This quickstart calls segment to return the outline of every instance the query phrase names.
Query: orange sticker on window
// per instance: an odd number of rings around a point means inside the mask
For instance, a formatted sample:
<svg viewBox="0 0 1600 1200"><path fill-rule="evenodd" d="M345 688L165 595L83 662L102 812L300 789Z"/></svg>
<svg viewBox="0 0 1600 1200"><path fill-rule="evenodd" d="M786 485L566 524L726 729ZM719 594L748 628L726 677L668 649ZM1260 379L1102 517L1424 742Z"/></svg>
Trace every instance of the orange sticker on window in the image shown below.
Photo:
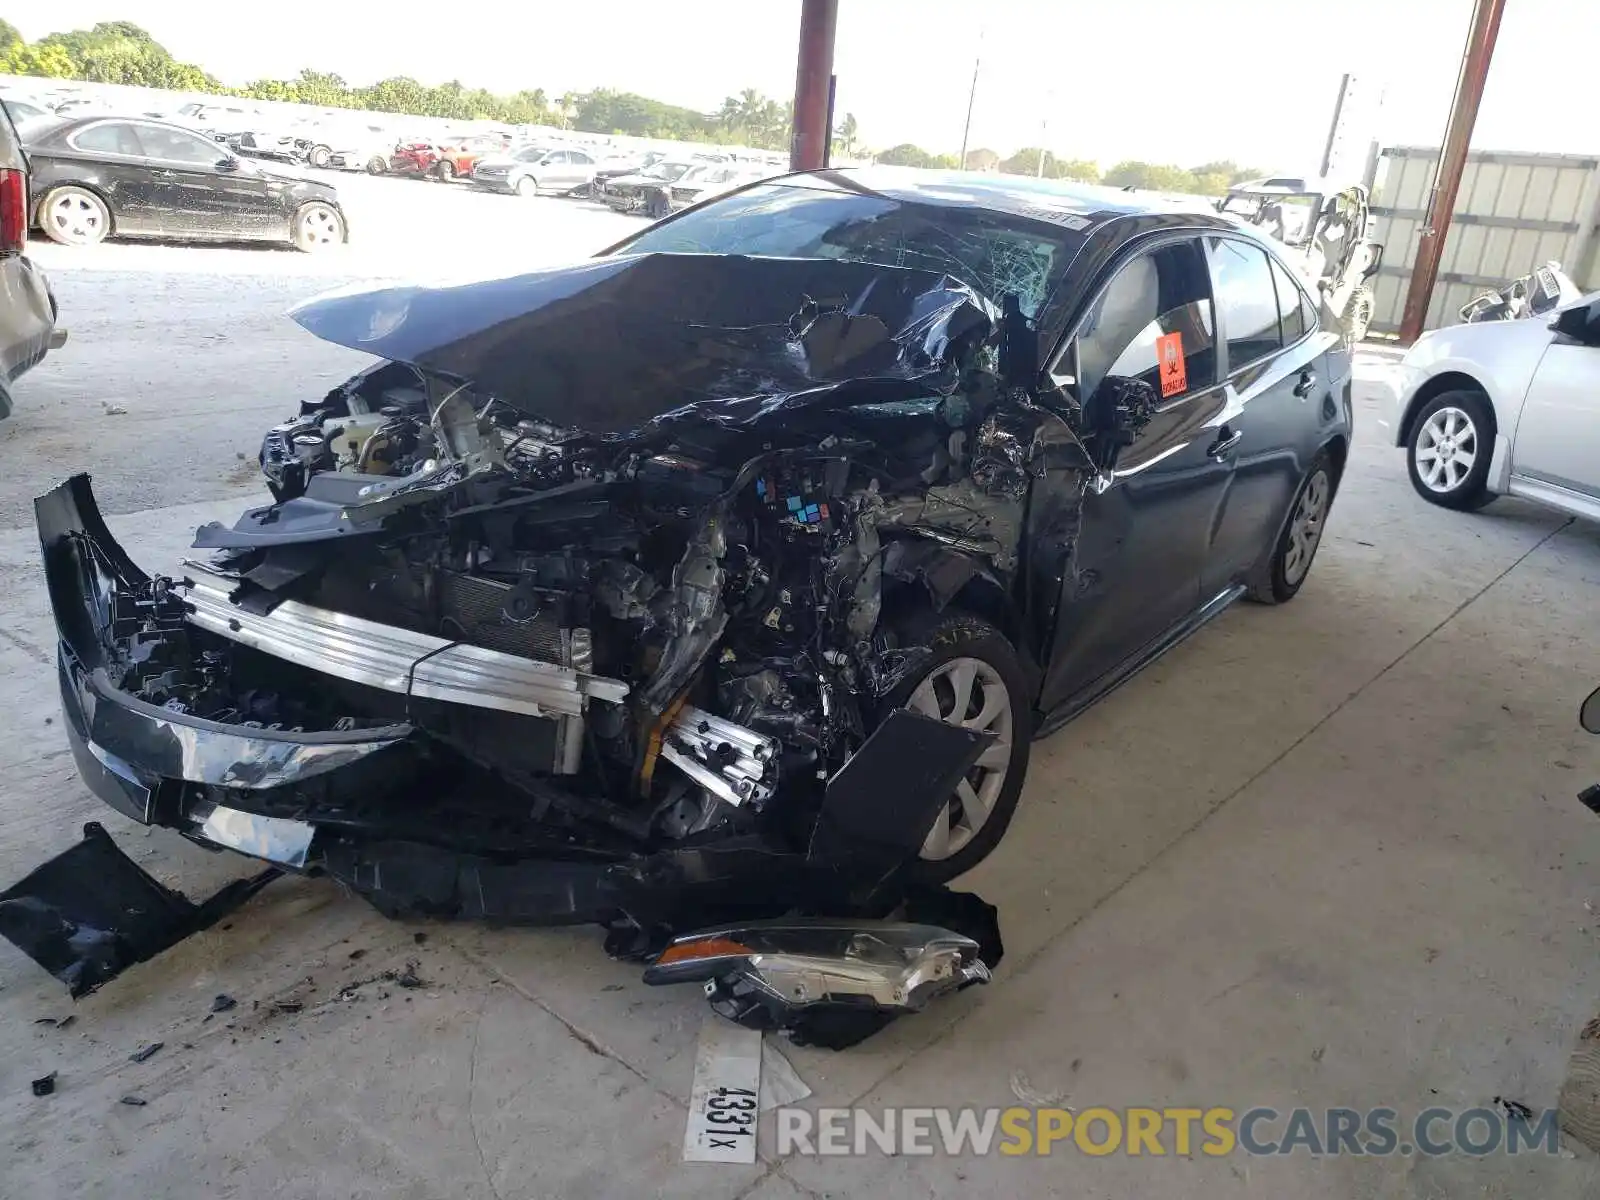
<svg viewBox="0 0 1600 1200"><path fill-rule="evenodd" d="M1186 391L1186 369L1181 332L1173 332L1158 337L1156 344L1159 369L1160 392L1163 399Z"/></svg>

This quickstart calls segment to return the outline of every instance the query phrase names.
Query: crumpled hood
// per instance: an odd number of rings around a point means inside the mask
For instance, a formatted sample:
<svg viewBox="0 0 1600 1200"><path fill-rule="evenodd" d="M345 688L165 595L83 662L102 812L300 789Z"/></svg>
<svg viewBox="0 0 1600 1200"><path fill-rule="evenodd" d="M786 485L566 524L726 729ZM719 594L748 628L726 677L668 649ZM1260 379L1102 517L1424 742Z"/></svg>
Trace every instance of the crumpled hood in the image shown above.
<svg viewBox="0 0 1600 1200"><path fill-rule="evenodd" d="M940 273L826 259L783 259L725 255L651 254L607 257L507 278L453 285L346 289L303 302L289 313L300 325L324 340L414 366L431 376L468 384L536 418L598 434L622 434L662 418L744 422L798 404L847 401L875 383L891 383L885 394L953 387L955 350L991 339L1000 325L996 308L964 285Z"/></svg>

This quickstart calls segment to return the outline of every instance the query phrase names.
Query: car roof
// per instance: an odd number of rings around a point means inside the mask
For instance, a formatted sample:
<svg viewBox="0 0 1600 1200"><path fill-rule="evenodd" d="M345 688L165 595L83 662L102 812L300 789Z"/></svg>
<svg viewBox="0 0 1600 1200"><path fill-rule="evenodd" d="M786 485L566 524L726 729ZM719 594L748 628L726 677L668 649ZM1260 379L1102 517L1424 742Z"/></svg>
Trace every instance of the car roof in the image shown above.
<svg viewBox="0 0 1600 1200"><path fill-rule="evenodd" d="M42 117L31 123L29 142L34 143L49 138L53 140L64 139L81 128L107 121L112 121L155 126L189 134L196 137L205 137L190 126L150 117L112 112L102 111L81 116L61 117L46 126Z"/></svg>
<svg viewBox="0 0 1600 1200"><path fill-rule="evenodd" d="M1182 216L1201 219L1202 224L1222 224L1213 206L1198 196L1192 199L1057 180L1044 180L1018 175L898 167L874 166L829 169L772 176L767 182L874 194L901 202L954 207L976 206L1021 218L1065 226L1083 234L1130 216Z"/></svg>

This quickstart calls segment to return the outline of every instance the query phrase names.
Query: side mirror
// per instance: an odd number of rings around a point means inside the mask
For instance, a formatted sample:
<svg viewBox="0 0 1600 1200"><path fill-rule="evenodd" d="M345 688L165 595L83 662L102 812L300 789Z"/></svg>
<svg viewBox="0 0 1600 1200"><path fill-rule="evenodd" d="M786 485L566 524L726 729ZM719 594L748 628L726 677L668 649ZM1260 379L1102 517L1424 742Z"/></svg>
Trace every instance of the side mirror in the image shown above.
<svg viewBox="0 0 1600 1200"><path fill-rule="evenodd" d="M216 164L216 170L223 172L238 172L241 168L241 161L230 156L220 159Z"/></svg>
<svg viewBox="0 0 1600 1200"><path fill-rule="evenodd" d="M1580 305L1563 310L1549 326L1554 331L1583 345L1600 345L1600 322L1596 322L1598 302Z"/></svg>
<svg viewBox="0 0 1600 1200"><path fill-rule="evenodd" d="M1591 692L1580 707L1579 718L1580 727L1592 734L1600 734L1600 687Z"/></svg>
<svg viewBox="0 0 1600 1200"><path fill-rule="evenodd" d="M1108 376L1100 384L1083 409L1087 447L1098 470L1108 472L1113 468L1123 449L1132 444L1151 418L1159 405L1158 393L1151 384L1137 378Z"/></svg>

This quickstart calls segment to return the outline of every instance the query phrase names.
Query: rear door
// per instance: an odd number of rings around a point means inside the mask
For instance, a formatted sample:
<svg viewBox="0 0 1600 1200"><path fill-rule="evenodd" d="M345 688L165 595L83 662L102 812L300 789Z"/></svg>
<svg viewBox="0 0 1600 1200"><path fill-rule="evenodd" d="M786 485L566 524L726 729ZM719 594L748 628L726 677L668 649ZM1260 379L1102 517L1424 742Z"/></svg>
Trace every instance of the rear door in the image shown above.
<svg viewBox="0 0 1600 1200"><path fill-rule="evenodd" d="M1241 580L1275 540L1316 444L1321 410L1337 380L1325 354L1334 340L1319 331L1316 311L1307 293L1283 264L1256 242L1241 238L1207 238L1224 359L1226 410L1224 425L1230 439L1232 473L1201 588L1214 596Z"/></svg>
<svg viewBox="0 0 1600 1200"><path fill-rule="evenodd" d="M1133 377L1149 382L1161 398L1160 407L1132 445L1123 450L1106 486L1092 490L1084 499L1080 528L1061 590L1053 649L1040 702L1046 711L1092 689L1194 614L1201 604L1201 579L1210 555L1214 523L1232 465L1225 450L1219 450L1227 396L1219 383L1210 277L1199 237L1182 235L1145 248L1121 265L1098 294L1051 373L1082 397L1091 397L1108 377Z"/></svg>
<svg viewBox="0 0 1600 1200"><path fill-rule="evenodd" d="M143 234L157 231L159 224L154 193L155 183L141 144L132 123L120 120L106 120L82 127L70 135L67 145L75 152L78 169L74 173L87 183L92 181L109 202L115 233Z"/></svg>
<svg viewBox="0 0 1600 1200"><path fill-rule="evenodd" d="M570 160L570 165L567 169L567 187L577 188L591 181L597 168L594 160L584 152L572 150L567 152Z"/></svg>

